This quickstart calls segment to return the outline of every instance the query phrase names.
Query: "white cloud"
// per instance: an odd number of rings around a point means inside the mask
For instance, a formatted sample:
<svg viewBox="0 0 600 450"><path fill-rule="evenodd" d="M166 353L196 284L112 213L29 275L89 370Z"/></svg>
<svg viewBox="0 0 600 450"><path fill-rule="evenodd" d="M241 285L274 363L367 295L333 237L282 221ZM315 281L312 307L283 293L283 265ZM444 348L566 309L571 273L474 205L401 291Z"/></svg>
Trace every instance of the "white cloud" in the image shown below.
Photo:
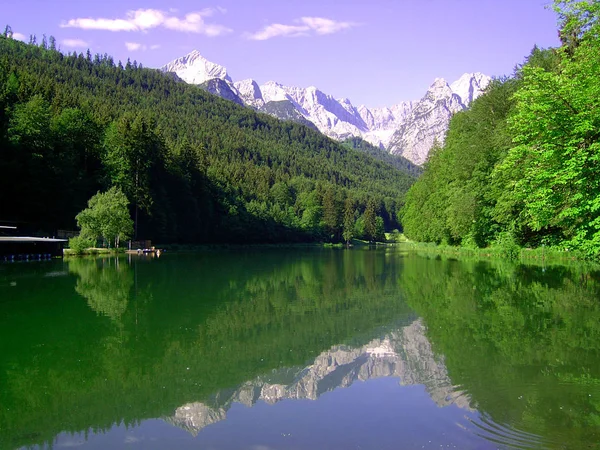
<svg viewBox="0 0 600 450"><path fill-rule="evenodd" d="M60 25L63 28L73 27L74 28L79 28L89 30L98 30L121 31L134 31L138 30L137 26L132 22L121 19L105 19L101 18L97 19L87 18L79 18L75 19L72 19L67 22Z"/></svg>
<svg viewBox="0 0 600 450"><path fill-rule="evenodd" d="M81 39L64 39L60 42L66 47L71 48L84 48L89 47L89 43Z"/></svg>
<svg viewBox="0 0 600 450"><path fill-rule="evenodd" d="M135 42L125 42L125 45L128 51L145 51L149 49L151 50L155 50L160 48L161 46L158 44L156 44L148 46L147 45Z"/></svg>
<svg viewBox="0 0 600 450"><path fill-rule="evenodd" d="M293 37L332 34L358 25L351 22L342 22L320 17L303 17L294 21L297 25L272 24L265 27L261 30L255 33L246 35L247 39L258 40L265 40L277 37Z"/></svg>
<svg viewBox="0 0 600 450"><path fill-rule="evenodd" d="M248 38L254 40L265 40L270 39L276 37L287 37L306 36L310 30L310 28L306 26L301 26L277 24L272 24L267 26L260 31L256 33L249 35Z"/></svg>
<svg viewBox="0 0 600 450"><path fill-rule="evenodd" d="M132 42L126 42L125 45L128 51L136 51L141 49L145 49L145 46L141 45L143 44Z"/></svg>
<svg viewBox="0 0 600 450"><path fill-rule="evenodd" d="M109 18L75 18L62 23L60 26L64 28L78 28L92 30L125 31L146 31L153 28L162 27L173 30L178 31L204 34L210 37L217 36L231 32L232 30L222 25L206 23L204 19L213 15L219 10L211 8L189 13L182 17L177 17L174 10L167 12L156 9L141 9L128 11L125 18L107 19Z"/></svg>
<svg viewBox="0 0 600 450"><path fill-rule="evenodd" d="M12 35L12 38L17 40L24 41L28 38L23 34L18 32L14 32Z"/></svg>
<svg viewBox="0 0 600 450"><path fill-rule="evenodd" d="M317 17L302 17L300 21L320 35L331 34L356 26L356 24L349 22L340 22L329 19Z"/></svg>

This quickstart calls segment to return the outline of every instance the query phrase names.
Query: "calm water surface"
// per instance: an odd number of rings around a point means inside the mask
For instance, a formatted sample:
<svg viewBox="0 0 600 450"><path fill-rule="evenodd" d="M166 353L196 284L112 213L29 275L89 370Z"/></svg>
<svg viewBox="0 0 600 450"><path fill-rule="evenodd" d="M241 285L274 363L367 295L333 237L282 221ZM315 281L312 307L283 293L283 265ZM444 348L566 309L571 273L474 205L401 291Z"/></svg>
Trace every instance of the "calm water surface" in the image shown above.
<svg viewBox="0 0 600 450"><path fill-rule="evenodd" d="M443 260L405 253L398 249L354 250L255 250L187 255L165 254L159 259L119 257L0 265L0 449L34 448L231 449L486 449L505 448L600 449L600 273L581 266L534 266Z"/></svg>

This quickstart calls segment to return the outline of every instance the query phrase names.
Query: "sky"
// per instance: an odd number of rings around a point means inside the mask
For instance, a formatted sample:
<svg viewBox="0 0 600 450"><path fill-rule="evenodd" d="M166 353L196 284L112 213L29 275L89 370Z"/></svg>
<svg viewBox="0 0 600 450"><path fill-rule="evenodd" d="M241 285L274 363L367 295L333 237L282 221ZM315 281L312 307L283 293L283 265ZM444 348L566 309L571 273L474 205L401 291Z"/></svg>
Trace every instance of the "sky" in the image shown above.
<svg viewBox="0 0 600 450"><path fill-rule="evenodd" d="M559 45L555 13L547 7L551 0L112 0L95 1L74 0L2 0L2 19L10 25L16 37L28 41L31 34L36 34L39 43L43 34L54 37L63 52L78 51L112 55L116 61L136 60L146 67L159 67L196 49L208 60L225 66L234 82L252 77L260 84L273 80L286 85L302 87L314 86L337 98L349 98L355 106L363 104L369 107L388 106L407 100L419 100L436 77L441 77L451 83L467 72L481 72L491 76L510 75L516 64L521 63L535 45L545 48Z"/></svg>

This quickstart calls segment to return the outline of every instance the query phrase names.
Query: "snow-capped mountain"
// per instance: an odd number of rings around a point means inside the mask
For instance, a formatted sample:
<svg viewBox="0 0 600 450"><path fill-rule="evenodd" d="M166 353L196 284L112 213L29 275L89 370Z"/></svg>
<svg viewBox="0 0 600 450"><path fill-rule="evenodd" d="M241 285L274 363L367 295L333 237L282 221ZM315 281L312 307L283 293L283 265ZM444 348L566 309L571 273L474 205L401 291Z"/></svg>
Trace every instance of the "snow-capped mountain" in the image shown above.
<svg viewBox="0 0 600 450"><path fill-rule="evenodd" d="M419 165L424 163L430 150L436 141L440 144L443 144L450 120L454 113L467 109L470 103L481 94L491 79L480 73L465 74L458 80L450 85L442 78L436 79L422 99L416 103L410 112L392 136L386 149L393 154L399 154Z"/></svg>
<svg viewBox="0 0 600 450"><path fill-rule="evenodd" d="M256 82L251 79L234 82L234 86L238 93L238 94L245 104L258 109L265 105L265 101L263 98L262 92L260 88Z"/></svg>
<svg viewBox="0 0 600 450"><path fill-rule="evenodd" d="M313 86L306 88L285 86L272 80L262 85L251 79L233 82L224 67L206 60L196 51L177 59L161 68L164 72L172 72L187 83L199 85L210 92L232 101L246 105L284 120L291 120L306 124L313 123L320 132L339 141L356 135L395 154L400 154L416 164L422 164L435 140L442 143L452 114L467 108L471 102L481 94L490 81L490 77L480 73L467 73L450 85L444 79L436 79L425 95L421 100L403 102L389 107L369 108L363 105L356 107L347 98L337 99ZM211 83L205 83L214 79L219 80Z"/></svg>
<svg viewBox="0 0 600 450"><path fill-rule="evenodd" d="M489 77L481 73L474 73L472 74L464 74L461 78L450 85L452 91L460 96L464 105L469 106L471 102L481 95L491 80Z"/></svg>
<svg viewBox="0 0 600 450"><path fill-rule="evenodd" d="M174 72L183 80L187 83L192 84L201 84L213 78L219 78L228 82L233 83L227 72L226 68L217 64L211 62L205 59L196 49L188 54L173 61L160 68L165 72Z"/></svg>
<svg viewBox="0 0 600 450"><path fill-rule="evenodd" d="M337 100L331 96L324 93L315 87L301 88L284 86L274 81L270 81L260 87L263 97L267 101L274 101L287 100L291 101L302 115L315 124L320 131L327 135L336 139L342 139L352 136L360 136L369 129L360 116L356 108L346 99Z"/></svg>

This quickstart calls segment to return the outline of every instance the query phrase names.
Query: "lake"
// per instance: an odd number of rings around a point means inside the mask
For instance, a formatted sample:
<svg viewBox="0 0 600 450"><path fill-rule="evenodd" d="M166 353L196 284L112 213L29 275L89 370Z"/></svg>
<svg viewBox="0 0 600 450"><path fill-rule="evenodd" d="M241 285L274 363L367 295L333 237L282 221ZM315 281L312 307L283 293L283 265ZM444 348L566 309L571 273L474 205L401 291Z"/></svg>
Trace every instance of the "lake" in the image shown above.
<svg viewBox="0 0 600 450"><path fill-rule="evenodd" d="M600 448L600 272L590 266L526 265L503 262L459 261L405 252L400 246L381 249L252 249L186 254L164 254L159 258L131 256L74 259L0 265L0 448L165 449L393 449Z"/></svg>

